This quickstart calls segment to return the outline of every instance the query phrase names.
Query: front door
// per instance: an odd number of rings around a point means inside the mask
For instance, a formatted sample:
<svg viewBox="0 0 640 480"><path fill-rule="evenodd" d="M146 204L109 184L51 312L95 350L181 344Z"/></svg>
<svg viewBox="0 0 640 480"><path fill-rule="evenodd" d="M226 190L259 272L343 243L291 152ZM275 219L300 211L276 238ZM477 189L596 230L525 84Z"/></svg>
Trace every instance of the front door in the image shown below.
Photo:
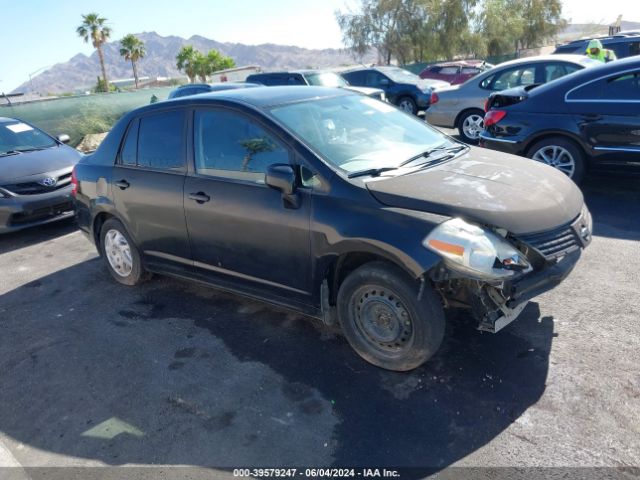
<svg viewBox="0 0 640 480"><path fill-rule="evenodd" d="M241 290L263 292L308 303L310 292L310 198L302 192L300 204L295 208L283 200L281 193L264 184L266 168L272 164L291 163L291 152L269 129L237 111L202 107L194 112L193 131L194 172L187 175L184 192L185 215L195 264L201 273L212 277L215 282L229 283L231 287Z"/></svg>
<svg viewBox="0 0 640 480"><path fill-rule="evenodd" d="M630 169L640 171L640 69L607 77L570 91L566 97L570 110L575 117L584 136L589 142L594 154L594 166L612 169Z"/></svg>

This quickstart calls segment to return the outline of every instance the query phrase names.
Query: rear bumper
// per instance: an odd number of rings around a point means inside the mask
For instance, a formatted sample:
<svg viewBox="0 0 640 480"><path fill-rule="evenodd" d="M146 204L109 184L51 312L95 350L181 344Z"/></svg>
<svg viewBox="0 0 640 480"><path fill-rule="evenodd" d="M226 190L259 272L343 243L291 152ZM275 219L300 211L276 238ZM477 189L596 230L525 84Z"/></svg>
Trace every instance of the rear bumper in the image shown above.
<svg viewBox="0 0 640 480"><path fill-rule="evenodd" d="M74 214L74 208L71 195L71 185L50 193L38 195L24 195L7 198L0 198L0 233L6 233L71 218Z"/></svg>
<svg viewBox="0 0 640 480"><path fill-rule="evenodd" d="M524 140L517 138L511 138L495 137L493 136L485 130L480 135L479 146L515 155L523 155L525 147Z"/></svg>

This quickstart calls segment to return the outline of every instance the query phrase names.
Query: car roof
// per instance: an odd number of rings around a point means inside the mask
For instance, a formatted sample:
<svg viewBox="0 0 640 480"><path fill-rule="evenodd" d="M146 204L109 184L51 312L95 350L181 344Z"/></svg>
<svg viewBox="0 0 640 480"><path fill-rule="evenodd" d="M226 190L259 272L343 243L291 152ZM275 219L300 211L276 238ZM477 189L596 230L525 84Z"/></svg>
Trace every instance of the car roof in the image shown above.
<svg viewBox="0 0 640 480"><path fill-rule="evenodd" d="M16 121L20 122L20 120L15 118L7 117L0 117L0 123L7 123L16 122Z"/></svg>
<svg viewBox="0 0 640 480"><path fill-rule="evenodd" d="M555 47L578 46L584 43L586 43L593 39L597 39L604 43L619 43L631 41L635 41L640 40L640 34L635 31L631 31L627 32L620 32L612 36L608 35L601 36L597 36L573 40L569 42L559 44Z"/></svg>
<svg viewBox="0 0 640 480"><path fill-rule="evenodd" d="M571 54L552 54L548 55L544 55L529 57L523 57L498 64L493 68L501 68L507 66L517 65L527 63L533 63L551 61L564 61L572 63L581 64L585 61L587 55Z"/></svg>
<svg viewBox="0 0 640 480"><path fill-rule="evenodd" d="M206 83L189 83L187 84L181 85L177 88L179 89L181 88L198 87L209 87L210 85Z"/></svg>
<svg viewBox="0 0 640 480"><path fill-rule="evenodd" d="M303 101L349 95L360 95L345 89L309 86L302 88L298 86L280 86L268 87L261 86L253 88L243 88L227 90L177 98L143 107L146 110L160 109L170 103L174 104L204 103L217 100L229 101L243 104L259 108L269 107L289 103L294 103Z"/></svg>

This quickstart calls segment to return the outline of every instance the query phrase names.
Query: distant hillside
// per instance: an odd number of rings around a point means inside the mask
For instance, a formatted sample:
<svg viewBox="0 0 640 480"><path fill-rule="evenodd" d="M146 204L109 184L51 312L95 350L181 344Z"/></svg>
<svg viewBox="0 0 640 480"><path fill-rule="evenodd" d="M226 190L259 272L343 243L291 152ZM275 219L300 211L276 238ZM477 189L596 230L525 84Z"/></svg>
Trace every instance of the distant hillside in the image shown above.
<svg viewBox="0 0 640 480"><path fill-rule="evenodd" d="M563 42L565 41L569 41L581 38L608 34L609 25L604 25L592 23L593 24L569 24L558 36L558 40ZM621 21L621 31L636 30L640 30L640 22Z"/></svg>
<svg viewBox="0 0 640 480"><path fill-rule="evenodd" d="M204 53L211 49L215 49L233 58L238 66L249 65L256 65L266 69L289 69L334 67L356 63L348 50L332 49L315 50L296 47L270 44L256 45L248 45L237 43L222 43L200 36L193 36L187 39L176 36L163 37L154 32L146 32L135 35L145 42L147 54L138 64L139 75L153 77L175 77L184 75L175 68L175 57L182 46L189 44ZM101 74L97 52L94 51L90 57L80 53L68 61L56 65L33 78L33 89L28 81L21 85L13 92L30 92L34 90L43 93L62 93L91 87L96 84L96 77ZM132 78L131 65L119 55L119 41L106 43L104 47L107 74L110 79ZM372 53L363 59L368 64L376 61L376 54Z"/></svg>

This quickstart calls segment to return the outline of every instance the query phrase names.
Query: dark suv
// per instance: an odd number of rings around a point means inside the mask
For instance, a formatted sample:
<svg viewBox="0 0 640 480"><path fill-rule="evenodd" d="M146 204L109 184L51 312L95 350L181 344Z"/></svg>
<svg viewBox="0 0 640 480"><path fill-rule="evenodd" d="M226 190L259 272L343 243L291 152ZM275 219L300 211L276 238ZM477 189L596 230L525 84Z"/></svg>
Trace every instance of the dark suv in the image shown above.
<svg viewBox="0 0 640 480"><path fill-rule="evenodd" d="M621 33L608 37L598 37L605 49L613 50L618 59L625 58L631 56L640 55L640 33L637 32ZM557 46L553 54L585 54L590 39L581 39Z"/></svg>
<svg viewBox="0 0 640 480"><path fill-rule="evenodd" d="M302 70L304 71L282 72L266 72L249 75L247 81L261 84L267 86L290 86L294 85L321 86L336 88L345 88L383 101L386 99L384 90L377 88L372 88L352 86L342 77L334 72L315 70Z"/></svg>
<svg viewBox="0 0 640 480"><path fill-rule="evenodd" d="M372 68L356 69L344 72L341 74L350 84L365 87L379 88L384 90L388 101L398 106L405 111L415 115L418 111L428 109L430 102L431 94L435 88L451 86L447 81L424 79L406 70L396 67L376 67Z"/></svg>
<svg viewBox="0 0 640 480"><path fill-rule="evenodd" d="M444 336L444 305L471 308L481 330L496 332L515 319L530 298L554 287L569 274L591 237L591 218L579 189L566 176L550 167L496 152L466 146L388 104L343 89L276 87L220 92L153 104L127 114L116 124L96 152L79 163L74 172L74 187L79 227L97 247L112 277L124 285L136 285L154 272L206 282L217 287L292 308L330 323L338 322L352 347L367 361L390 370L408 370L419 366L436 352Z"/></svg>

